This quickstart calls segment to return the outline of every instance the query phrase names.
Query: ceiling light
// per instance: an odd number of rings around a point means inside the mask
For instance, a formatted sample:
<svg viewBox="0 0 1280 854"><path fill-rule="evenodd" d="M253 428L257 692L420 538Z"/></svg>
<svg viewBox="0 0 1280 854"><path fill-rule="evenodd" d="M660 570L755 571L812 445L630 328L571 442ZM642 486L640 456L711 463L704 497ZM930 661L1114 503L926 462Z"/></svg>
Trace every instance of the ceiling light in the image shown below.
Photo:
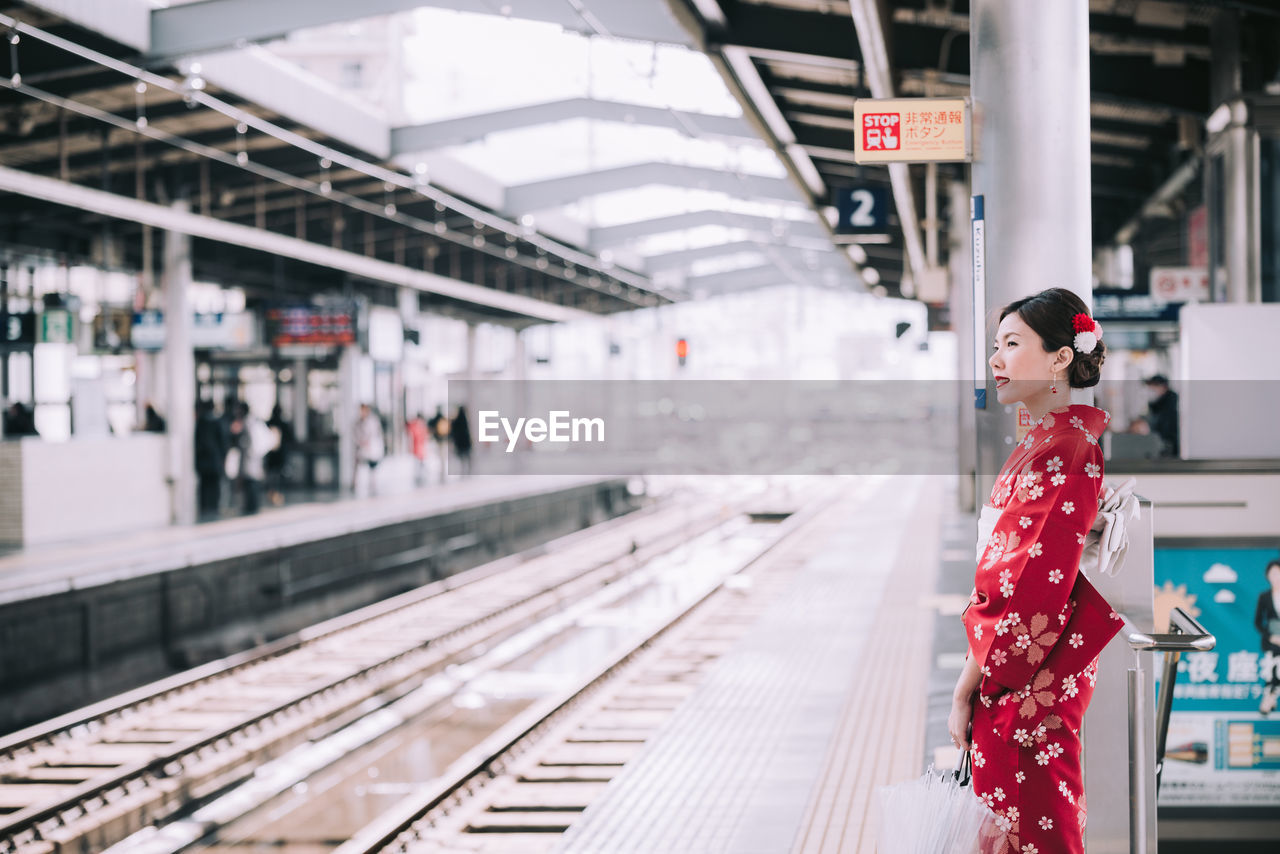
<svg viewBox="0 0 1280 854"><path fill-rule="evenodd" d="M867 258L867 254L864 248L857 244L852 244L847 247L847 252L850 258L857 264L861 265L866 263Z"/></svg>
<svg viewBox="0 0 1280 854"><path fill-rule="evenodd" d="M867 285L872 286L879 284L881 278L877 269L873 267L864 267L861 272L863 280Z"/></svg>

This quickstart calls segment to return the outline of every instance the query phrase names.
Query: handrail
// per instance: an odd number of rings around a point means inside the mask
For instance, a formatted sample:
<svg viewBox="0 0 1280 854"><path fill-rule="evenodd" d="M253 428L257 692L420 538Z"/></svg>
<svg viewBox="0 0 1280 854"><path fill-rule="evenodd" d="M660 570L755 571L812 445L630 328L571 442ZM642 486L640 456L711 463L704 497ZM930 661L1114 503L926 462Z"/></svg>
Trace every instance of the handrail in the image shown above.
<svg viewBox="0 0 1280 854"><path fill-rule="evenodd" d="M1126 637L1130 647L1136 651L1145 650L1170 653L1186 651L1210 651L1216 646L1216 638L1181 608L1173 608L1170 615L1170 632L1165 634L1148 633L1136 630L1125 617Z"/></svg>
<svg viewBox="0 0 1280 854"><path fill-rule="evenodd" d="M1134 652L1148 651L1164 653L1164 661L1156 712L1155 767L1156 789L1158 793L1162 771L1178 661L1183 652L1206 652L1216 647L1216 637L1182 609L1176 607L1171 610L1169 632L1161 634L1139 631L1123 613L1126 641ZM1141 670L1129 670L1130 738L1130 790L1135 812L1131 819L1131 853L1140 854L1147 852L1146 837L1142 830L1146 824L1146 778L1141 769L1141 744L1145 737L1145 707L1147 702Z"/></svg>

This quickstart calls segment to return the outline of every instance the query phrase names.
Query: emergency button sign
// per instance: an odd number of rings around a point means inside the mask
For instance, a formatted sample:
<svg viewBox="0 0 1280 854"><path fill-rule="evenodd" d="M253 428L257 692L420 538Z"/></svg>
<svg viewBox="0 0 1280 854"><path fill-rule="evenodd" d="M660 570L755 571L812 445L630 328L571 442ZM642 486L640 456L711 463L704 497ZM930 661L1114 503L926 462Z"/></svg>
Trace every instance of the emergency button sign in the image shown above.
<svg viewBox="0 0 1280 854"><path fill-rule="evenodd" d="M855 161L859 163L916 162L963 162L968 160L971 148L970 117L966 98L914 98L910 99L859 99L854 103L855 137Z"/></svg>
<svg viewBox="0 0 1280 854"><path fill-rule="evenodd" d="M869 113L863 115L862 120L863 149L867 151L899 151L901 139L899 129L901 118L900 113Z"/></svg>

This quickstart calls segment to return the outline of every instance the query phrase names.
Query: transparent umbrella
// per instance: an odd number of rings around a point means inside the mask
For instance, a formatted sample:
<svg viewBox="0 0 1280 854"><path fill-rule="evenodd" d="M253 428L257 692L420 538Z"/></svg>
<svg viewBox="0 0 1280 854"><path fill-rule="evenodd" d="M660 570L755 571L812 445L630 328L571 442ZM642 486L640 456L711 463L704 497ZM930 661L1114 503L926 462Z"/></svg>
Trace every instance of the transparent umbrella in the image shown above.
<svg viewBox="0 0 1280 854"><path fill-rule="evenodd" d="M991 835L996 814L974 795L969 783L970 775L967 754L960 770L939 772L931 766L920 778L894 785L877 787L876 794L879 810L878 854L978 854L981 839Z"/></svg>

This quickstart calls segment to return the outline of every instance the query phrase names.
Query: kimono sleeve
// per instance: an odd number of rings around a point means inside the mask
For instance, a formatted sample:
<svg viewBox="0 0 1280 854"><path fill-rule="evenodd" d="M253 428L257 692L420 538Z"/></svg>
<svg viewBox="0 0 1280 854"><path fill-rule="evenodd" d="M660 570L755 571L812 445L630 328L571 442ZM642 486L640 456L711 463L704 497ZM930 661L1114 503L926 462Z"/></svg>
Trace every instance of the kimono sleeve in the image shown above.
<svg viewBox="0 0 1280 854"><path fill-rule="evenodd" d="M1072 430L1053 436L1038 449L1017 475L1016 486L994 529L976 576L975 592L964 618L970 645L985 678L981 693L993 694L1025 687L1056 642L1071 613L1071 592L1077 576L1085 535L1096 517L1103 456L1096 444L1088 442L1082 431Z"/></svg>

